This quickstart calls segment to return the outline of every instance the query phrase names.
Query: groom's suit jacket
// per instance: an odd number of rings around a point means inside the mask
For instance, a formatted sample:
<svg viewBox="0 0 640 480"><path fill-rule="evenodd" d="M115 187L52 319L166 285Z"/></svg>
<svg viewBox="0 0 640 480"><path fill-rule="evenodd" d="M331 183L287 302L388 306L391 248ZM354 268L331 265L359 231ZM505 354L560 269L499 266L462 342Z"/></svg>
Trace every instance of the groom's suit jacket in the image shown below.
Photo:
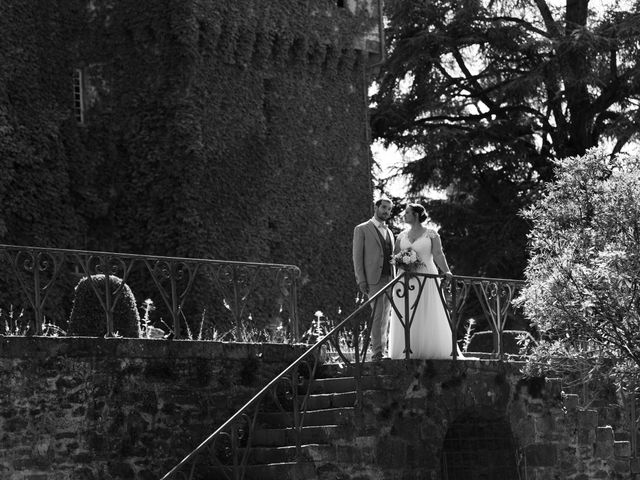
<svg viewBox="0 0 640 480"><path fill-rule="evenodd" d="M354 230L353 245L353 260L356 282L359 284L365 281L369 284L376 284L380 281L381 273L383 268L384 252L380 237L377 232L377 226L370 220L356 226ZM391 240L392 251L393 251L394 239L391 229L387 229ZM391 276L394 277L394 266L391 264Z"/></svg>

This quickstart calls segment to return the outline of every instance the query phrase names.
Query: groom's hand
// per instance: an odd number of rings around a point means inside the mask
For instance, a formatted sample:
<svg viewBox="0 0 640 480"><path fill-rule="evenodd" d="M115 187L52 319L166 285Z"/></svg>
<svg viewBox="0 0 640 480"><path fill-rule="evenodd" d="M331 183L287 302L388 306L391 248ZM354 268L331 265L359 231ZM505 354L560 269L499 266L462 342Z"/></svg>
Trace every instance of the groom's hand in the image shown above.
<svg viewBox="0 0 640 480"><path fill-rule="evenodd" d="M362 282L358 285L361 294L366 296L369 292L369 290L367 282Z"/></svg>

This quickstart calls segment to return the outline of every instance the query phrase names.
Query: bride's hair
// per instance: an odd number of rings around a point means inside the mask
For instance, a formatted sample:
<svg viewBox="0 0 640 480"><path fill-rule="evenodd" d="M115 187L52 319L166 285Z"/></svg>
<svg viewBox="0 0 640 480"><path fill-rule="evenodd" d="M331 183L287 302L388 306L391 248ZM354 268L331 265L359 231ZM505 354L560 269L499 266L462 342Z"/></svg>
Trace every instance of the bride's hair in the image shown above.
<svg viewBox="0 0 640 480"><path fill-rule="evenodd" d="M415 203L410 203L408 206L411 208L412 212L418 215L418 218L420 222L424 222L427 218L427 214L425 209L421 204Z"/></svg>

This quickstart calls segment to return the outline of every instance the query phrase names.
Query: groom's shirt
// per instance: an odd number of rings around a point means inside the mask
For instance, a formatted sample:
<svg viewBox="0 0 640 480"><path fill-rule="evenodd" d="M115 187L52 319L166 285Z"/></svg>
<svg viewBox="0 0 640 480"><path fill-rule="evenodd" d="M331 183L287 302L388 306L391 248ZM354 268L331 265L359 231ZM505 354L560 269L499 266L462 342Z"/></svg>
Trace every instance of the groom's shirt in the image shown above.
<svg viewBox="0 0 640 480"><path fill-rule="evenodd" d="M381 234L382 238L388 241L389 239L388 229L387 225L383 222L378 221L376 217L374 215L371 220L376 227L379 233Z"/></svg>

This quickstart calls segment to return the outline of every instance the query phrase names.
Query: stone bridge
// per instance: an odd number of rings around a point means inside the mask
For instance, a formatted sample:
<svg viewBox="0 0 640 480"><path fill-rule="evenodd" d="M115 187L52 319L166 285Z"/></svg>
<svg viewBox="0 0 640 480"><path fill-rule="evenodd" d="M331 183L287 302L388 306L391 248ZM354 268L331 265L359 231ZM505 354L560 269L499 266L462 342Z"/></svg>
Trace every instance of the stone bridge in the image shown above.
<svg viewBox="0 0 640 480"><path fill-rule="evenodd" d="M380 390L365 396L363 423L365 436L353 438L351 445L360 446L358 454L367 455L360 464L369 466L364 478L469 480L510 479L567 479L635 478L632 473L631 448L622 410L616 405L605 405L598 409L581 407L578 395L563 393L561 379L523 378L520 372L522 363L483 360L443 361L414 360L409 362L385 361L378 365L371 365L368 373L385 379Z"/></svg>

